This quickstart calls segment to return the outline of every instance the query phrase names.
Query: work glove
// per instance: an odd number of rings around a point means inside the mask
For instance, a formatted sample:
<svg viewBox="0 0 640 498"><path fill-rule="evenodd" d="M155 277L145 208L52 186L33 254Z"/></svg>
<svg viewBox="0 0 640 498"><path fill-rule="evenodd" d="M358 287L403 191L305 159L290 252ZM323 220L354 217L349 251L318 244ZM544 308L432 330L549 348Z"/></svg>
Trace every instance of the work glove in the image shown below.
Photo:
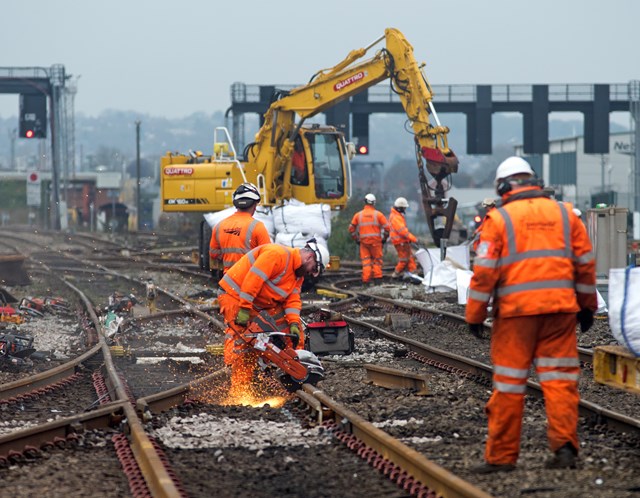
<svg viewBox="0 0 640 498"><path fill-rule="evenodd" d="M580 325L581 330L583 333L588 331L594 323L594 312L587 308L582 308L577 314L577 319Z"/></svg>
<svg viewBox="0 0 640 498"><path fill-rule="evenodd" d="M295 348L296 348L300 341L301 335L299 327L300 326L296 323L291 323L289 327L289 333L296 336L296 338L292 338L293 346Z"/></svg>
<svg viewBox="0 0 640 498"><path fill-rule="evenodd" d="M478 338L482 338L483 336L484 327L482 323L470 323L468 324L469 330L474 336Z"/></svg>
<svg viewBox="0 0 640 498"><path fill-rule="evenodd" d="M386 243L388 239L388 234L386 237L385 235L382 239L382 243L383 245L386 244Z"/></svg>
<svg viewBox="0 0 640 498"><path fill-rule="evenodd" d="M246 326L248 322L250 317L250 313L249 309L244 308L240 308L236 316L235 321L236 324L242 326Z"/></svg>

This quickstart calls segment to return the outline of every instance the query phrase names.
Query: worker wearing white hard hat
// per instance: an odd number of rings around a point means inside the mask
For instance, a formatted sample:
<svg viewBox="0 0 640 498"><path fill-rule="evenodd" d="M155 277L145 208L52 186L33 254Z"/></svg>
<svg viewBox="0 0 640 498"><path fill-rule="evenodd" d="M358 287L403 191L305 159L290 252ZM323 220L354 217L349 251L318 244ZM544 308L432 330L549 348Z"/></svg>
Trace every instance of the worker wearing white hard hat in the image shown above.
<svg viewBox="0 0 640 498"><path fill-rule="evenodd" d="M578 382L580 371L576 334L578 323L583 333L592 326L597 303L595 281L595 261L590 241L583 223L577 218L570 204L556 201L544 192L529 163L521 157L510 157L500 164L496 172L496 189L501 197L501 205L490 210L484 220L474 260L474 272L469 289L466 316L470 331L478 337L482 336L489 302L492 297L494 319L491 332L491 358L493 366L493 391L486 407L488 418L488 436L485 453L485 463L475 468L475 472L484 474L515 469L519 454L524 402L530 368L533 364L543 389L548 423L548 445L554 455L547 463L547 467L556 469L575 468L580 445L577 434L579 397Z"/></svg>
<svg viewBox="0 0 640 498"><path fill-rule="evenodd" d="M362 263L362 281L364 285L381 282L382 278L383 250L383 245L389 237L389 225L386 217L379 211L374 208L376 198L374 194L369 193L364 196L364 208L354 215L348 229L353 239L360 247L360 256Z"/></svg>
<svg viewBox="0 0 640 498"><path fill-rule="evenodd" d="M403 197L398 197L395 201L391 209L389 217L390 231L390 240L396 250L398 257L398 261L391 278L398 278L406 271L411 272L415 272L417 266L411 250L411 245L417 243L417 237L409 231L406 223L405 212L409 205L407 199Z"/></svg>

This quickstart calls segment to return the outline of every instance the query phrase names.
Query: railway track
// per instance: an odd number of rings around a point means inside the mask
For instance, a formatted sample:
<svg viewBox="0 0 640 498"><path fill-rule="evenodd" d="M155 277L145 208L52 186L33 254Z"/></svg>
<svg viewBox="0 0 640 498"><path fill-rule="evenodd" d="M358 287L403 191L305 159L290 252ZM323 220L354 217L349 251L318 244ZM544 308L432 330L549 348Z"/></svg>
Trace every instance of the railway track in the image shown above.
<svg viewBox="0 0 640 498"><path fill-rule="evenodd" d="M243 491L256 496L512 496L522 494L530 496L631 496L637 492L638 421L633 418L633 402L629 406L631 415L615 414L619 400L611 399L607 408L586 402L581 411L581 467L576 471L561 473L542 468L546 457L543 406L531 382L520 467L511 475L490 480L469 474L468 467L481 461L486 422L482 411L490 389L487 340L478 340L468 335L460 317L433 306L454 309L452 302L415 303L405 296L412 287L388 280L380 289L358 289L358 269L347 266L328 277L330 291L348 296L340 300L313 293L306 294L305 316L310 321L319 307L331 307L342 312L356 333L357 350L353 355L325 357L326 379L317 387L307 386L292 399L273 386L274 400L261 408L225 404L224 395L227 376L219 358L199 351L194 356L206 361L206 368L178 368L192 352L178 353L174 330L196 331L198 351L210 341L220 341L221 324L209 303L190 299L185 286L214 287L206 276L175 263L147 262L131 249L109 244L107 256L99 255L89 243L88 254L74 246L75 260L49 261L59 273L98 298L114 287L129 285L133 289L150 271L155 281L162 279L166 302L163 313L134 317L123 325L117 357L107 346L99 320L93 325L102 335L94 371L105 380L97 382L96 405L88 412L57 420L59 435L23 440L19 430L0 437L0 460L20 470L37 451L70 452L57 446L112 448L124 469L133 460L138 471L104 480L106 497L122 486L123 475L132 495L177 496L234 496ZM160 356L169 358L175 381L162 383L171 370L150 370ZM584 349L581 389L588 384L589 351ZM155 332L164 339L151 347L144 335ZM21 479L5 469L0 471L4 483ZM397 297L375 296L387 292ZM249 431L249 442L241 439ZM60 420L75 420L67 425Z"/></svg>

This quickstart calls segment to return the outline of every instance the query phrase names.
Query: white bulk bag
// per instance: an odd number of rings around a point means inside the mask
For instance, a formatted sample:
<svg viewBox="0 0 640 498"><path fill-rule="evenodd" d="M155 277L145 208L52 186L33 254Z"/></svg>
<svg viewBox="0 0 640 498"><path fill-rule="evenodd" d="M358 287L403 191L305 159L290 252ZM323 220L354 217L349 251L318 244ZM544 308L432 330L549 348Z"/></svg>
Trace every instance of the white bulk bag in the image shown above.
<svg viewBox="0 0 640 498"><path fill-rule="evenodd" d="M314 237L314 234L304 234L299 232L293 234L281 233L277 233L275 239L275 243L288 247L303 248L308 240ZM326 247L327 247L327 241L321 237L315 234L316 242Z"/></svg>
<svg viewBox="0 0 640 498"><path fill-rule="evenodd" d="M468 270L456 269L456 280L457 290L458 304L465 305L467 302L469 291L470 283L473 273L472 271Z"/></svg>
<svg viewBox="0 0 640 498"><path fill-rule="evenodd" d="M636 267L610 269L609 276L608 298L609 302L609 323L614 337L621 345L625 346L636 356L640 356L640 267Z"/></svg>
<svg viewBox="0 0 640 498"><path fill-rule="evenodd" d="M231 207L225 209L221 211L206 213L203 216L207 222L210 227L212 228L218 223L224 219L230 216L236 212L236 207Z"/></svg>
<svg viewBox="0 0 640 498"><path fill-rule="evenodd" d="M283 233L293 234L297 233L310 234L310 239L313 234L327 240L331 234L331 207L327 204L316 204L302 205L291 203L286 205L272 208L275 230L278 234Z"/></svg>

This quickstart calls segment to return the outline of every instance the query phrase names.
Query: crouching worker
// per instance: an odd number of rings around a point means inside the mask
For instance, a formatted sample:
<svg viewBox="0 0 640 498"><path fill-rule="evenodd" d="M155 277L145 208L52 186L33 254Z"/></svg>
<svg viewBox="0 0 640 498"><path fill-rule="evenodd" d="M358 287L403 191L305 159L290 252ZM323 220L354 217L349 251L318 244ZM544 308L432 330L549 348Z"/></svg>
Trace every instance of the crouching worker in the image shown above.
<svg viewBox="0 0 640 498"><path fill-rule="evenodd" d="M301 301L301 287L305 276L319 276L328 260L328 251L324 246L318 245L313 238L303 249L286 247L276 244L267 244L257 247L246 254L233 266L226 273L219 283L221 289L218 298L222 315L227 326L224 353L225 363L231 366L231 381L230 398L254 397L251 391L251 382L258 363L258 354L244 341L236 337L233 326L245 328L262 310L269 314L278 326L281 332L297 335L299 339L296 348L301 350L304 346L304 337L300 319Z"/></svg>

